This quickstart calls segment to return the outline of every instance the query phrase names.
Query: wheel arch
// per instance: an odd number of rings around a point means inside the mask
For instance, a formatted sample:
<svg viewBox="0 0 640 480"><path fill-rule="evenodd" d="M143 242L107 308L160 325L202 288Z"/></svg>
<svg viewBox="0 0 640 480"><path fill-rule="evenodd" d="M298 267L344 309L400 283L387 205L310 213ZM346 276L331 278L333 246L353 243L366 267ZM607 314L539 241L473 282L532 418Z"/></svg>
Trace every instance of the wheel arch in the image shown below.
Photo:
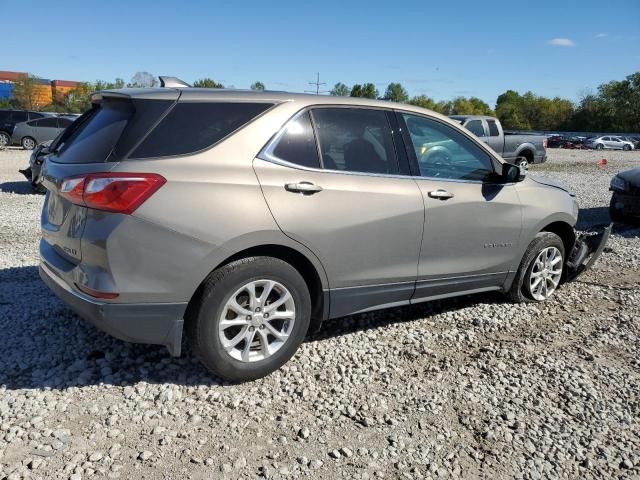
<svg viewBox="0 0 640 480"><path fill-rule="evenodd" d="M562 221L555 221L543 227L540 231L553 233L559 236L563 243L565 250L565 261L571 253L576 240L576 234L574 228L569 223Z"/></svg>
<svg viewBox="0 0 640 480"><path fill-rule="evenodd" d="M311 322L309 328L310 332L318 331L324 319L328 319L329 309L329 293L326 275L323 268L316 259L312 261L306 254L291 246L278 243L264 243L245 247L230 254L225 258L217 263L201 281L188 303L185 318L189 318L189 311L197 305L201 297L206 280L212 272L234 261L253 256L266 256L276 258L288 263L298 270L308 286L312 304Z"/></svg>

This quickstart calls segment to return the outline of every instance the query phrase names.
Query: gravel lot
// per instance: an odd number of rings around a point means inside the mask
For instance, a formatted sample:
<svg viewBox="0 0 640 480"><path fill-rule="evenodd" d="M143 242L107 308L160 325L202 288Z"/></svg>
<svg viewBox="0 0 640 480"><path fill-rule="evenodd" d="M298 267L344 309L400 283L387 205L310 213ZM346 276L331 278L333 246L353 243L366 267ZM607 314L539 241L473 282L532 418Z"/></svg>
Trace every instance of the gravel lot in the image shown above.
<svg viewBox="0 0 640 480"><path fill-rule="evenodd" d="M39 478L247 478L262 477L363 478L638 478L640 474L640 228L617 229L595 270L561 289L548 304L538 305L510 305L499 295L481 295L356 316L326 323L321 332L308 340L288 365L266 379L241 385L225 385L209 375L189 353L173 360L163 347L127 344L109 337L82 322L50 294L37 277L37 250L42 196L32 194L17 169L26 166L28 153L20 150L0 152L0 366L0 479ZM640 152L592 152L551 150L549 163L530 169L562 181L576 193L583 208L580 226L608 222L609 180L616 171L640 165ZM596 166L599 158L609 159L606 168Z"/></svg>

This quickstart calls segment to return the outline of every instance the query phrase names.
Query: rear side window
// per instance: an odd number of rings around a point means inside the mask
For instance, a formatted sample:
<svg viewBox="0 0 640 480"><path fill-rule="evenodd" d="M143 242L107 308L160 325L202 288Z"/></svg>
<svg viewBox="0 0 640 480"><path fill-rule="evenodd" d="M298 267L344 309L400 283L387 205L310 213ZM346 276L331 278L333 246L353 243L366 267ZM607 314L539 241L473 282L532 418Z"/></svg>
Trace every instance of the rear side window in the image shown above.
<svg viewBox="0 0 640 480"><path fill-rule="evenodd" d="M96 106L77 120L70 129L65 130L64 134L56 144L53 161L60 163L96 163L105 161L113 149L134 112L131 102L127 100L110 100Z"/></svg>
<svg viewBox="0 0 640 480"><path fill-rule="evenodd" d="M493 120L488 120L489 131L489 135L493 137L494 136L499 136L499 131L495 121Z"/></svg>
<svg viewBox="0 0 640 480"><path fill-rule="evenodd" d="M268 109L273 104L263 103L231 103L213 102L211 103L178 103L136 149L131 155L131 158L149 158L182 155L197 152L215 144Z"/></svg>
<svg viewBox="0 0 640 480"><path fill-rule="evenodd" d="M324 168L334 170L368 173L385 174L398 174L398 165L390 127L385 112L380 110L356 108L318 108L312 111L313 120L315 125Z"/></svg>
<svg viewBox="0 0 640 480"><path fill-rule="evenodd" d="M319 168L320 164L313 130L308 111L304 112L286 125L285 130L273 149L272 155L282 160L292 163L307 167L315 168Z"/></svg>
<svg viewBox="0 0 640 480"><path fill-rule="evenodd" d="M65 128L69 126L72 122L72 120L65 118L58 118L58 128Z"/></svg>
<svg viewBox="0 0 640 480"><path fill-rule="evenodd" d="M29 112L29 117L30 119L34 119L43 118L44 116L45 115L35 112Z"/></svg>
<svg viewBox="0 0 640 480"><path fill-rule="evenodd" d="M44 127L57 128L57 119L54 117L49 117L51 118L46 118L38 120L38 127Z"/></svg>
<svg viewBox="0 0 640 480"><path fill-rule="evenodd" d="M35 127L39 126L39 124L40 120L33 120L28 122L27 121L27 125L29 125L31 127Z"/></svg>

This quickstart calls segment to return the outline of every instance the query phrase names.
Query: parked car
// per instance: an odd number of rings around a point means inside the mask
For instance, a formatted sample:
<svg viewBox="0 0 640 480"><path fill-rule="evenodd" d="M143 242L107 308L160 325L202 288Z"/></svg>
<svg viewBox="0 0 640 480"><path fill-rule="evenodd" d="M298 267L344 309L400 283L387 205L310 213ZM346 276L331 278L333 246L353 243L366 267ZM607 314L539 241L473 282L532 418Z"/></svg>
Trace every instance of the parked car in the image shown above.
<svg viewBox="0 0 640 480"><path fill-rule="evenodd" d="M631 222L640 220L640 168L633 169L621 172L612 178L609 190L613 192L610 204L610 216L613 221L623 223Z"/></svg>
<svg viewBox="0 0 640 480"><path fill-rule="evenodd" d="M39 144L55 138L74 121L66 117L52 116L17 124L13 130L12 143L22 145L23 149L32 150Z"/></svg>
<svg viewBox="0 0 640 480"><path fill-rule="evenodd" d="M55 140L50 140L37 145L30 155L29 166L23 170L19 170L31 184L33 190L37 193L45 193L46 189L41 185L40 178L41 166L44 160L44 157L50 153L49 149L51 145Z"/></svg>
<svg viewBox="0 0 640 480"><path fill-rule="evenodd" d="M612 136L604 136L594 137L590 138L585 141L585 147L598 150L606 149L629 150L634 150L634 145L632 142L623 140L617 136Z"/></svg>
<svg viewBox="0 0 640 480"><path fill-rule="evenodd" d="M180 355L183 331L202 364L226 380L246 380L261 377L280 367L293 355L309 330L316 330L324 320L389 307L478 292L503 291L515 302L548 300L564 277L572 278L591 265L603 248L609 231L587 241L574 232L579 207L567 190L548 180L526 177L526 170L508 162L458 123L419 107L359 98L184 88L106 90L92 95L93 108L62 134L43 163L41 178L48 192L43 206L40 275L53 292L83 317L102 330L127 341L166 345L173 355Z"/></svg>
<svg viewBox="0 0 640 480"><path fill-rule="evenodd" d="M497 118L488 116L466 115L453 115L449 117L457 121L488 145L496 152L509 162L514 163L519 159L525 158L528 163L542 163L546 161L547 138L543 135L523 134L515 134L504 132L501 123Z"/></svg>
<svg viewBox="0 0 640 480"><path fill-rule="evenodd" d="M634 149L640 149L640 137L620 136L621 140L629 142L633 143Z"/></svg>
<svg viewBox="0 0 640 480"><path fill-rule="evenodd" d="M0 109L0 147L4 147L12 144L11 139L16 124L36 119L43 118L50 115L45 113L32 111L16 110Z"/></svg>

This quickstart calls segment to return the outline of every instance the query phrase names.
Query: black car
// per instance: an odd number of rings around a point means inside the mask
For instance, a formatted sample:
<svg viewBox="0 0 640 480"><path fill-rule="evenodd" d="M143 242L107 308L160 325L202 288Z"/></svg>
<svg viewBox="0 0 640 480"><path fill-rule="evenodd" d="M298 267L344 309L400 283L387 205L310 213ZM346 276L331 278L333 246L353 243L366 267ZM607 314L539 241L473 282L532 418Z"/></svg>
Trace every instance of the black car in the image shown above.
<svg viewBox="0 0 640 480"><path fill-rule="evenodd" d="M16 110L0 109L0 147L10 146L11 142L11 138L16 124L48 116L47 114L40 112L20 110Z"/></svg>
<svg viewBox="0 0 640 480"><path fill-rule="evenodd" d="M610 204L610 216L613 221L621 223L626 223L634 221L640 221L640 168L636 168L618 173L611 181L609 189L613 192Z"/></svg>

